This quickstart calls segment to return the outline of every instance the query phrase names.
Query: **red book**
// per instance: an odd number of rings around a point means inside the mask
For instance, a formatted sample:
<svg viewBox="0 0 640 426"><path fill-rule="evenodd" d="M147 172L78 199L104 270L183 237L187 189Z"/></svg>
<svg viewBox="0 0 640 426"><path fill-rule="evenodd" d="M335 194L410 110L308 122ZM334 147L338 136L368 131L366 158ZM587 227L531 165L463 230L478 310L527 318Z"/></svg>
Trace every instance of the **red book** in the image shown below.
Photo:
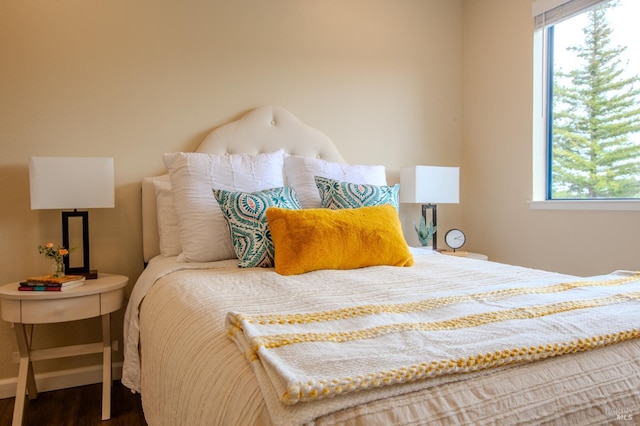
<svg viewBox="0 0 640 426"><path fill-rule="evenodd" d="M18 289L20 291L64 291L73 288L81 286L84 284L84 280L80 280L75 282L64 285L23 285L21 284Z"/></svg>

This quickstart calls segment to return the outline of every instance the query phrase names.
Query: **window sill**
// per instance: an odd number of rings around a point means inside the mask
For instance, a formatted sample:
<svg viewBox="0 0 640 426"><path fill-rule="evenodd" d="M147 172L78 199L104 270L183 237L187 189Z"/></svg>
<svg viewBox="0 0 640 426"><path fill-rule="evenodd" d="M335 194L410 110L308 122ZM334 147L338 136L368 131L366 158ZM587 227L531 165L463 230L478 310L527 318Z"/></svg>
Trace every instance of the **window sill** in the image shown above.
<svg viewBox="0 0 640 426"><path fill-rule="evenodd" d="M553 200L531 201L528 202L531 209L546 210L575 210L608 211L640 211L640 199L638 200Z"/></svg>

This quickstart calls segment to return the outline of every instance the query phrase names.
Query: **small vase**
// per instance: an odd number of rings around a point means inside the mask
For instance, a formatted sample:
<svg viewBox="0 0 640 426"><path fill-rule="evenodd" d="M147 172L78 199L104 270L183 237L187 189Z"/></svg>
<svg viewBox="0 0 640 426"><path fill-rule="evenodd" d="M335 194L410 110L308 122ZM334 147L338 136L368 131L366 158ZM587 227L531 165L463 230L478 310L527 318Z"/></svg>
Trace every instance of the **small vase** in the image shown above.
<svg viewBox="0 0 640 426"><path fill-rule="evenodd" d="M55 278L65 277L65 265L62 259L60 260L54 260L52 270L51 276Z"/></svg>

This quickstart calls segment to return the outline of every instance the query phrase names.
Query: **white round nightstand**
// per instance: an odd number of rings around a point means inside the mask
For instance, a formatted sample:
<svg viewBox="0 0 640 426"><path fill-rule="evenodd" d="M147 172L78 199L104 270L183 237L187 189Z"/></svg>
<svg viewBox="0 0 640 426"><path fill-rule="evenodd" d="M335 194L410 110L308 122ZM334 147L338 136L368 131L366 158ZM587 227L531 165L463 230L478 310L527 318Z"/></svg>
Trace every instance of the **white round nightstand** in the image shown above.
<svg viewBox="0 0 640 426"><path fill-rule="evenodd" d="M110 419L111 410L111 383L112 379L110 314L122 307L124 288L128 282L128 277L120 275L100 274L97 279L86 280L84 285L60 292L46 291L18 291L19 282L7 284L0 287L0 297L3 320L14 323L20 356L20 363L13 419L13 426L21 425L24 409L25 395L28 388L29 399L37 398L37 389L33 372L32 362L42 360L96 353L103 353L103 381L102 420ZM102 316L102 342L62 347L32 350L31 346L32 342L27 338L26 324L40 324L64 322L92 318Z"/></svg>

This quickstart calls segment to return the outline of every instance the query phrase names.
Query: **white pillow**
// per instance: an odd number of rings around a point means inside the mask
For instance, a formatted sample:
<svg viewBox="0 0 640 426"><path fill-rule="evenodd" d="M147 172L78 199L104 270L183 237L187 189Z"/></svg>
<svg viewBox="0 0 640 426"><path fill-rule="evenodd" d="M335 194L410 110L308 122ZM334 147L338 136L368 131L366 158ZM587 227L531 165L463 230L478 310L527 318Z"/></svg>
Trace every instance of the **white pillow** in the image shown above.
<svg viewBox="0 0 640 426"><path fill-rule="evenodd" d="M164 155L164 162L169 172L172 187L182 252L177 261L194 262L205 262L236 258L226 221L212 193L213 187L233 191L253 192L271 188L284 186L283 166L284 149L272 153L260 154L254 156L245 154L218 155L199 153L170 153Z"/></svg>
<svg viewBox="0 0 640 426"><path fill-rule="evenodd" d="M160 255L165 256L178 256L181 252L181 247L179 237L178 222L173 197L171 183L163 181L154 181L154 186L156 198L156 206L158 226Z"/></svg>
<svg viewBox="0 0 640 426"><path fill-rule="evenodd" d="M332 162L315 158L296 156L285 156L284 165L287 184L293 188L297 194L303 208L322 208L319 192L315 182L315 176L358 184L387 185L385 167L381 165L352 165L344 163Z"/></svg>

